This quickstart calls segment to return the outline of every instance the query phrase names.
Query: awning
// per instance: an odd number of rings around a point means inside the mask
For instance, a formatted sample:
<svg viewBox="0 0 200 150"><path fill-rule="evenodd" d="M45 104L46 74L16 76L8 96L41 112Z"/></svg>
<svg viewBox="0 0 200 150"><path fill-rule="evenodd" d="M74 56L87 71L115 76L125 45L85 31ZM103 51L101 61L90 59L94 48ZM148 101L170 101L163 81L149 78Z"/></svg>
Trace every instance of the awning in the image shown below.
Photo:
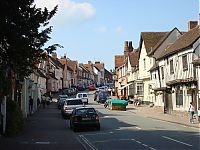
<svg viewBox="0 0 200 150"><path fill-rule="evenodd" d="M118 89L121 90L127 87L133 83L128 83L130 84L127 84L123 86L120 88Z"/></svg>

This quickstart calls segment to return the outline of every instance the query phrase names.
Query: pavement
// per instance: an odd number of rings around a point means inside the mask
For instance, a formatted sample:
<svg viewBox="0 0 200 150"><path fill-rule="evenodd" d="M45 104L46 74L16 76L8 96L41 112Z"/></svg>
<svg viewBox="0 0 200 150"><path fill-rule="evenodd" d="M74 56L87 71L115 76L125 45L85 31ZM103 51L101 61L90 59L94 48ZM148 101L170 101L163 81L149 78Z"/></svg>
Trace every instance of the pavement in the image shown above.
<svg viewBox="0 0 200 150"><path fill-rule="evenodd" d="M84 149L81 144L76 138L75 133L71 131L66 123L66 121L61 117L60 112L57 108L57 107L56 103L51 104L45 108L40 107L39 110L32 115L25 119L24 127L22 132L19 135L11 137L7 137L1 136L0 139L0 149L3 150L28 150L39 150L46 149L44 150L65 149L80 149L78 150Z"/></svg>
<svg viewBox="0 0 200 150"><path fill-rule="evenodd" d="M196 113L194 116L194 124L191 124L189 121L189 114L185 111L186 112L174 111L173 110L172 114L168 114L164 113L163 107L159 107L157 106L151 107L148 105L141 105L137 107L138 106L134 106L134 104L128 104L127 109L127 111L131 111L140 116L142 116L158 120L174 123L189 127L198 128L200 129L200 127L198 121L198 117ZM115 99L117 98L113 96L112 98Z"/></svg>

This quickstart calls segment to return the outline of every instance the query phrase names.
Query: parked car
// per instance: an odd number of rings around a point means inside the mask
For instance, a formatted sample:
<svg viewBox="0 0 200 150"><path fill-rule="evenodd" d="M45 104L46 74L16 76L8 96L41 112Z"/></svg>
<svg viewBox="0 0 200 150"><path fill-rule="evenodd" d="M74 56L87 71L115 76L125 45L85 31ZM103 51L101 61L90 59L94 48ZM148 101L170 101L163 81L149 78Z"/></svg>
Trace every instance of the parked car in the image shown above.
<svg viewBox="0 0 200 150"><path fill-rule="evenodd" d="M62 109L61 108L64 104L65 100L68 99L68 95L59 95L58 100L57 98L58 102L57 100L57 105L58 109Z"/></svg>
<svg viewBox="0 0 200 150"><path fill-rule="evenodd" d="M94 85L90 85L89 87L88 85L88 90L92 91L96 90L96 87Z"/></svg>
<svg viewBox="0 0 200 150"><path fill-rule="evenodd" d="M75 132L79 129L83 127L93 127L97 129L98 130L100 130L100 123L99 116L95 109L93 107L83 106L84 107L79 107L74 109L70 118L70 128Z"/></svg>
<svg viewBox="0 0 200 150"><path fill-rule="evenodd" d="M71 116L73 109L78 108L76 107L84 106L83 101L82 103L82 99L78 98L80 99L74 98L70 98L72 99L67 99L64 104L62 108L61 109L61 115L64 117L62 118L69 119L70 115Z"/></svg>
<svg viewBox="0 0 200 150"><path fill-rule="evenodd" d="M109 97L107 92L103 91L100 91L97 96L97 102L100 103L105 103L108 98Z"/></svg>
<svg viewBox="0 0 200 150"><path fill-rule="evenodd" d="M83 103L88 104L88 94L86 93L77 93L76 98L81 98Z"/></svg>

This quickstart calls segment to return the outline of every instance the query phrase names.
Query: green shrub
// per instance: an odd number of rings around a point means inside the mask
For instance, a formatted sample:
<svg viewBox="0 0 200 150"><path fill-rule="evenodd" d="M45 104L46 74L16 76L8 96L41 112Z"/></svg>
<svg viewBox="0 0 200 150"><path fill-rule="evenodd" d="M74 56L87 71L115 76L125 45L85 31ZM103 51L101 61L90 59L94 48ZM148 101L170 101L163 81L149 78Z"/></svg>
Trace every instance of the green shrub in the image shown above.
<svg viewBox="0 0 200 150"><path fill-rule="evenodd" d="M15 101L9 100L8 99L6 107L7 111L6 124L6 136L12 136L16 135L20 133L23 127L23 115L21 110L19 106Z"/></svg>

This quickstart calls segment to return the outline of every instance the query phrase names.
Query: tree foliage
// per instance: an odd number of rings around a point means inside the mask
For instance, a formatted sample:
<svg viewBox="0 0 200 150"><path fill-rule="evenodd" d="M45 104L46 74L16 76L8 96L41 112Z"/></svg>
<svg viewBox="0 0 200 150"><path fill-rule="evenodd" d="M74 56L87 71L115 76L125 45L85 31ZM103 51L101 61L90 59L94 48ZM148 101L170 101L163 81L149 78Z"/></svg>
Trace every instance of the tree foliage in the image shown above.
<svg viewBox="0 0 200 150"><path fill-rule="evenodd" d="M49 21L56 13L58 6L55 6L53 10L49 11L45 7L44 9L36 8L36 5L34 4L34 0L0 0L0 14L1 12L0 19L0 70L5 70L3 69L8 68L18 75L23 78L24 77L29 76L36 64L46 57L46 51L50 52L56 49L56 47L61 45L56 44L46 48L44 48L45 43L50 39L50 34L52 31L52 26L49 26Z"/></svg>

